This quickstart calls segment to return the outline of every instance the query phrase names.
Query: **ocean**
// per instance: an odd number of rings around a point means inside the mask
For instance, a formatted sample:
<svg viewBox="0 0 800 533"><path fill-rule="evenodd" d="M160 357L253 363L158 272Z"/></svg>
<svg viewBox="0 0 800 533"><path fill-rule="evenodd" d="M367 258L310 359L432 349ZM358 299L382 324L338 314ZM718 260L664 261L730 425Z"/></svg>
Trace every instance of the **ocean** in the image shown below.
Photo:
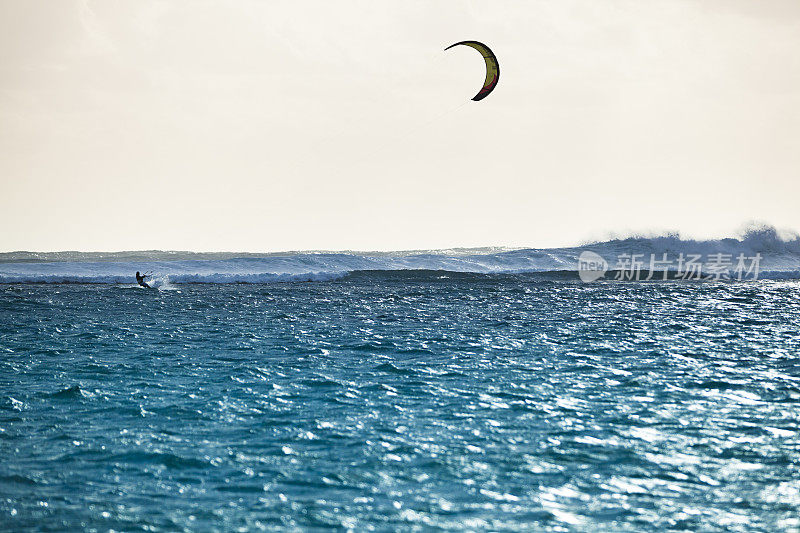
<svg viewBox="0 0 800 533"><path fill-rule="evenodd" d="M633 239L555 250L454 250L396 253L193 254L180 252L0 254L0 531L486 530L497 531L800 531L800 248L797 243L764 238L698 242L666 237ZM615 267L613 254L688 255L731 255L731 276L634 279ZM584 282L578 274L579 257L586 250L607 258L610 270L594 282ZM732 273L736 255L760 256L758 276L752 270L741 281ZM134 284L135 270L153 271L149 291Z"/></svg>

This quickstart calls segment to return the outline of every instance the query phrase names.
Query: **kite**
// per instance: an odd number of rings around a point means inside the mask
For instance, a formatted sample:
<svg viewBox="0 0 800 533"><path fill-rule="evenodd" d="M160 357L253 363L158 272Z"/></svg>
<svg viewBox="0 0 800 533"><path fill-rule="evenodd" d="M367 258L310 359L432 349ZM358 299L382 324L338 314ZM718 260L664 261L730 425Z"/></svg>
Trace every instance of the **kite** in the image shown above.
<svg viewBox="0 0 800 533"><path fill-rule="evenodd" d="M448 50L456 46L461 45L472 47L481 53L486 63L486 76L485 81L481 89L472 99L474 101L480 101L491 93L496 86L499 78L499 65L496 57L492 51L484 44L477 41L462 41L449 46L444 50Z"/></svg>

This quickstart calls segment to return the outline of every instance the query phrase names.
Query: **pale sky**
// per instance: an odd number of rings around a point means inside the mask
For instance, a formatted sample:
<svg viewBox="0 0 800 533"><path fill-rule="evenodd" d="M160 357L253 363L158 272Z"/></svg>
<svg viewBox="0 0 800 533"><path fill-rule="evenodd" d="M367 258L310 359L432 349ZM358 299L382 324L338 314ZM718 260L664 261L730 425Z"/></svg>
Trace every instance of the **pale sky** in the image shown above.
<svg viewBox="0 0 800 533"><path fill-rule="evenodd" d="M751 219L800 230L800 3L796 0L706 0L378 1L146 1L0 0L0 251L175 249L203 251L266 251L312 249L386 250L498 245L544 247L573 244L617 233L676 230L693 237L728 236ZM470 101L485 77L482 57L472 48L442 49L460 40L479 40L493 48L502 69L497 90L481 102Z"/></svg>

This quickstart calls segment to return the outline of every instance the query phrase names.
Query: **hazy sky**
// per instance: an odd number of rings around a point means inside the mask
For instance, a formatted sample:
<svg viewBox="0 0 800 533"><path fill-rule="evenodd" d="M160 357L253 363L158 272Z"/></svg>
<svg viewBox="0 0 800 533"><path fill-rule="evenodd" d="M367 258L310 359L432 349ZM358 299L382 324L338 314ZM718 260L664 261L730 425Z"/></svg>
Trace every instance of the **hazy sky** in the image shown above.
<svg viewBox="0 0 800 533"><path fill-rule="evenodd" d="M66 250L181 249L185 250L396 249L492 245L551 247L628 231L680 230L691 236L729 235L750 218L800 230L800 3L796 0L675 0L418 1L60 1L0 0L0 250ZM485 77L482 57L467 46L443 52L447 45L467 38L487 43L497 55L502 70L497 90L482 102L470 102Z"/></svg>

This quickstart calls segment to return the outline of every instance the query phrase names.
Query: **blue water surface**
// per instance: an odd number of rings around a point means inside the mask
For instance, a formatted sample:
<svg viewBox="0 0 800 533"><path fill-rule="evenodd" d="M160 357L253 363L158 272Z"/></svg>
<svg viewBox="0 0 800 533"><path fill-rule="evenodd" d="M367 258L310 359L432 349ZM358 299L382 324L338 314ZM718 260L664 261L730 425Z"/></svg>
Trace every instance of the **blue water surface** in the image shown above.
<svg viewBox="0 0 800 533"><path fill-rule="evenodd" d="M226 531L264 529L622 531L788 531L800 529L800 286L797 282L689 283L582 283L522 275L468 275L397 273L363 273L328 282L224 285L180 285L164 291L117 285L4 285L0 291L0 530Z"/></svg>

